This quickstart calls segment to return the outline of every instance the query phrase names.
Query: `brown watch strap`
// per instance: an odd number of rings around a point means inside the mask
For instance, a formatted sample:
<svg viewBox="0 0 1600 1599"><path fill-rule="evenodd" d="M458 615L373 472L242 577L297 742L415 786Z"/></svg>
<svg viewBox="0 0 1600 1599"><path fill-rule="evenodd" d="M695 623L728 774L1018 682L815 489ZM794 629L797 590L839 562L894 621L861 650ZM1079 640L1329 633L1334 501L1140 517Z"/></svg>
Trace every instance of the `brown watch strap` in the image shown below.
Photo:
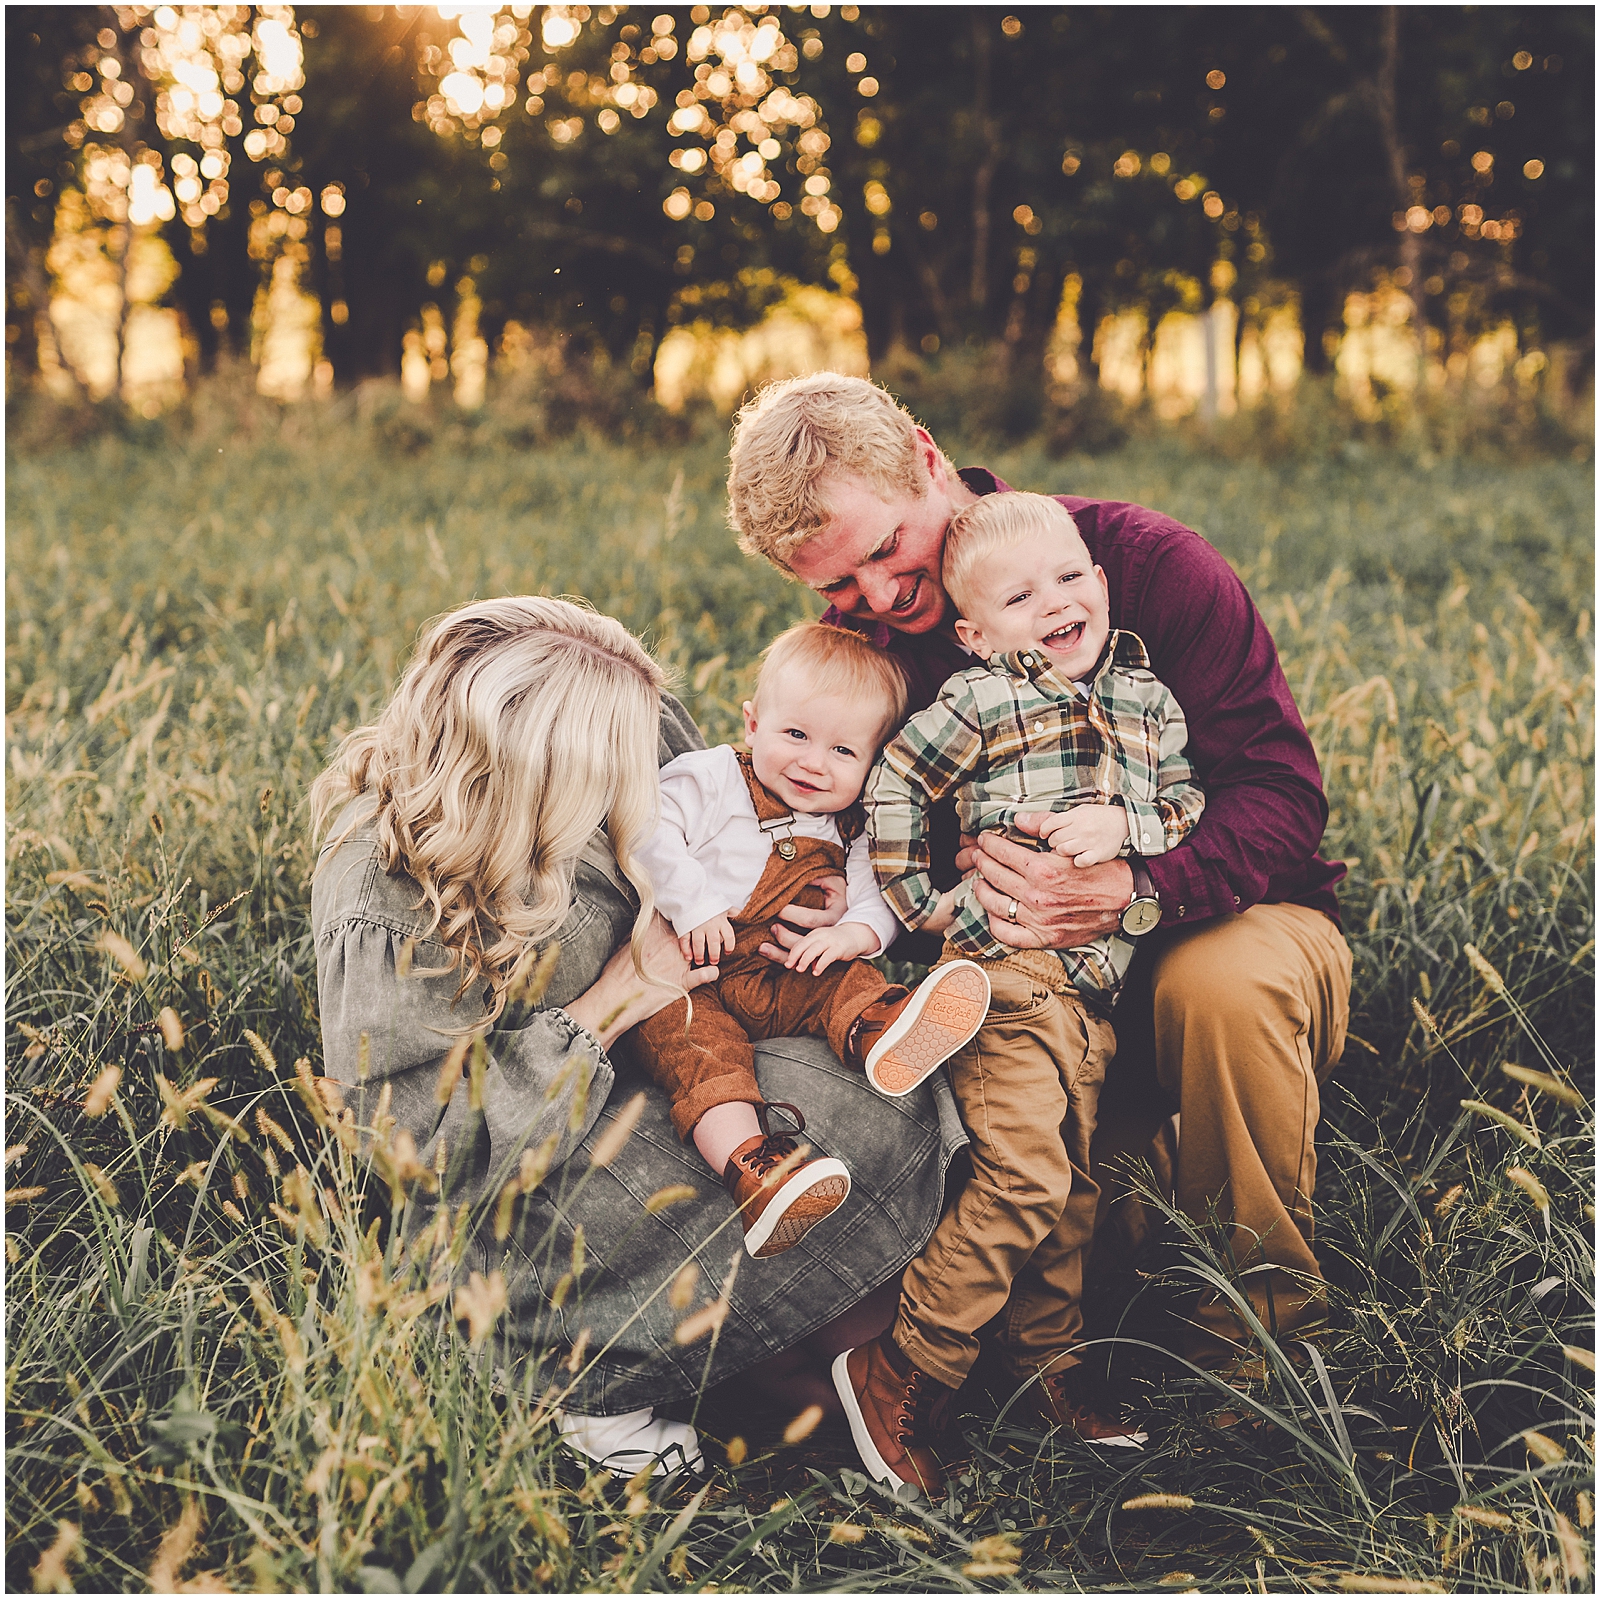
<svg viewBox="0 0 1600 1599"><path fill-rule="evenodd" d="M1160 903L1160 898L1143 858L1133 854L1129 859L1133 880L1133 892L1129 904L1140 898L1151 898Z"/></svg>

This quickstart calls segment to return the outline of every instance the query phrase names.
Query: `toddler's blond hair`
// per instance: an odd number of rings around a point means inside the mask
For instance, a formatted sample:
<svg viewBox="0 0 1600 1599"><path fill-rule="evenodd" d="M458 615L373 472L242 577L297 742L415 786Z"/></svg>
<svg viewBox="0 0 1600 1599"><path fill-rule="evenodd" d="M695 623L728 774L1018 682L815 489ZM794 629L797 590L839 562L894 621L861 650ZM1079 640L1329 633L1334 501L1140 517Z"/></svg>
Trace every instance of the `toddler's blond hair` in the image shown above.
<svg viewBox="0 0 1600 1599"><path fill-rule="evenodd" d="M881 746L906 717L909 693L905 676L896 659L854 632L812 621L794 626L775 638L763 654L752 702L760 709L763 686L769 687L778 675L803 674L811 691L818 695L837 695L878 705L882 712L877 743Z"/></svg>
<svg viewBox="0 0 1600 1599"><path fill-rule="evenodd" d="M970 617L969 605L976 596L972 588L978 565L994 552L1011 547L1040 532L1080 536L1075 520L1057 500L1045 495L1014 491L991 493L959 512L949 523L942 559L941 582L962 617Z"/></svg>

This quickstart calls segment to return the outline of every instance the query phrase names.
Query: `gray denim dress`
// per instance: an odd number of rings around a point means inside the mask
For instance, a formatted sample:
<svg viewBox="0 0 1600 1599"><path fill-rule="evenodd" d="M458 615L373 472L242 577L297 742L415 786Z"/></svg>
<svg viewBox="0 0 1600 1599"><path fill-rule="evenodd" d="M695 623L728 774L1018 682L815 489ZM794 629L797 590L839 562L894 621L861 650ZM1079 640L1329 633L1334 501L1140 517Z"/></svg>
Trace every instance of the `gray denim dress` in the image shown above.
<svg viewBox="0 0 1600 1599"><path fill-rule="evenodd" d="M665 1096L619 1051L612 1056L560 1007L587 990L631 929L638 903L600 830L583 851L554 978L537 1008L502 1020L490 1037L479 1110L464 1076L440 1104L440 1069L455 1037L483 1011L481 994L453 999L459 975L427 975L447 963L413 879L384 873L369 825L339 840L365 803L358 798L334 826L314 880L312 903L326 1072L343 1084L359 1125L371 1126L384 1087L397 1127L409 1130L424 1166L445 1149L444 1203L471 1207L467 1248L454 1274L503 1272L508 1305L497 1326L497 1361L512 1381L569 1388L566 1407L589 1414L615 1414L684 1398L789 1347L902 1271L937 1224L949 1158L966 1140L942 1072L905 1099L883 1099L816 1039L785 1039L757 1045L755 1072L767 1099L801 1106L812 1148L844 1160L854 1182L845 1206L801 1244L765 1262L747 1258L733 1203L696 1151L673 1134ZM557 1152L547 1177L512 1209L509 1236L494 1238L497 1200L527 1150L538 1150L554 1134ZM596 1169L589 1158L620 1112L642 1091L645 1107L632 1134L610 1164ZM666 699L659 760L704 744L683 706ZM407 1234L435 1219L438 1196L411 1203ZM580 1377L569 1376L564 1357L581 1341ZM726 1313L699 1316L726 1293Z"/></svg>

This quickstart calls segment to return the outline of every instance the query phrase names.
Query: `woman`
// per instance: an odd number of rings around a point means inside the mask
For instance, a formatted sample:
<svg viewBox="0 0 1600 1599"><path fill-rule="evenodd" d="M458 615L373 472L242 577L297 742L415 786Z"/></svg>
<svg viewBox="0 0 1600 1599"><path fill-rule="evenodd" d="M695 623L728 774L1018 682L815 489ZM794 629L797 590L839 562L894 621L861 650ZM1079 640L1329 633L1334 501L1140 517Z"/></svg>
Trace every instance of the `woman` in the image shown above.
<svg viewBox="0 0 1600 1599"><path fill-rule="evenodd" d="M858 1173L851 1197L828 1224L776 1260L747 1261L731 1200L703 1162L673 1135L665 1097L612 1051L629 1028L717 973L687 969L635 857L655 818L657 765L703 742L681 705L662 693L662 671L621 624L565 600L512 597L470 604L444 617L424 638L380 720L349 735L311 792L314 833L327 831L312 897L326 1070L345 1085L359 1125L378 1130L392 1168L409 1175L408 1237L431 1226L441 1247L469 1205L465 1247L453 1275L504 1273L509 1376L562 1387L569 1441L598 1458L679 1447L691 1465L699 1458L693 1431L655 1419L653 1409L751 1368L782 1369L792 1395L828 1402L827 1370L793 1351L803 1342L825 1361L840 1319L897 1276L936 1224L948 1158L964 1139L946 1090L884 1100L814 1040L790 1039L758 1047L757 1078L770 1103L802 1099L811 1113L805 1140ZM553 1358L570 1350L573 1376ZM540 948L559 956L535 968Z"/></svg>

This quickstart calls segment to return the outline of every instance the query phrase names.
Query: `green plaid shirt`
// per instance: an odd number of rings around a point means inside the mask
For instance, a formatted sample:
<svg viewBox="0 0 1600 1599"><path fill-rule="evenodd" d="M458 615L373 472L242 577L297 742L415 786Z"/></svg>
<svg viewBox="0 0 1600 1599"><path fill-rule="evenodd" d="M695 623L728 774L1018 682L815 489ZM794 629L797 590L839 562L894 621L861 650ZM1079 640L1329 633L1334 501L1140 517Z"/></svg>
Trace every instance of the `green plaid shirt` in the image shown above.
<svg viewBox="0 0 1600 1599"><path fill-rule="evenodd" d="M1038 847L1037 841L1010 827L1019 811L1062 810L1079 803L1119 803L1129 812L1129 852L1155 856L1179 844L1197 824L1205 803L1184 753L1188 727L1179 705L1153 673L1142 641L1132 632L1114 630L1091 680L1081 687L1061 675L1039 650L999 655L947 679L934 703L911 719L882 752L863 793L873 865L885 897L903 924L915 930L934 912L940 895L931 878L926 819L931 806L954 792L962 831L1008 830L1016 840ZM1057 952L1074 983L1115 997L1131 960L1132 944L1114 934L1078 948ZM968 884L946 937L967 954L998 960L1011 952L989 932L987 917Z"/></svg>

